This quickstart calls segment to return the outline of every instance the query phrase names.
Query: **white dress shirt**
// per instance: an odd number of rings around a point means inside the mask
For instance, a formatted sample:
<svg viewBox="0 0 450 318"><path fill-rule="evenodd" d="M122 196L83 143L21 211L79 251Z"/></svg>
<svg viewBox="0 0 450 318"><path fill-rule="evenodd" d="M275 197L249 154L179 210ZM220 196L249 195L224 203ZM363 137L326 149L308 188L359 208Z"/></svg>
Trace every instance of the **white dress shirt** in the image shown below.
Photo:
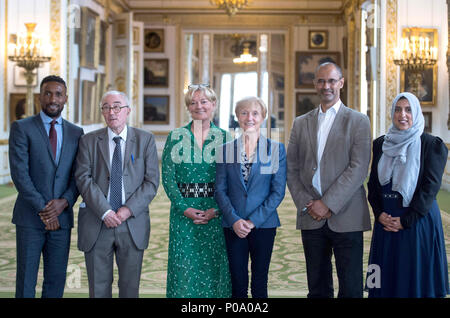
<svg viewBox="0 0 450 318"><path fill-rule="evenodd" d="M312 183L315 189L322 195L321 183L320 174L320 163L321 159L327 140L330 130L334 122L336 115L339 110L341 104L341 100L337 100L339 101L335 104L324 113L320 104L319 106L318 127L317 136L317 147L318 145L317 154L317 169L312 179Z"/></svg>
<svg viewBox="0 0 450 318"><path fill-rule="evenodd" d="M109 148L109 152L110 168L112 165L112 161L114 152L116 145L115 141L113 139L114 137L119 136L122 138L120 142L121 150L122 168L123 170L125 151L125 147L127 136L127 126L125 126L121 133L117 136L108 126L107 130L108 132ZM122 206L125 202L125 193L123 179L122 180ZM103 214L102 219L103 220L108 213L113 210L108 210ZM108 194L107 199L109 203L110 197L110 189L108 189Z"/></svg>

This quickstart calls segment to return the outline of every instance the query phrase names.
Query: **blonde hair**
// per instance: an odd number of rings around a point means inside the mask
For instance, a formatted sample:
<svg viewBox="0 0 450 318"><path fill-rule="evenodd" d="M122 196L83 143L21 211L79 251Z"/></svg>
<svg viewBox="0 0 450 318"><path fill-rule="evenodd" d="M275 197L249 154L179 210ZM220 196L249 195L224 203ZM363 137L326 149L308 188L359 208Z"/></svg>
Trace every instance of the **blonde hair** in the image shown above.
<svg viewBox="0 0 450 318"><path fill-rule="evenodd" d="M192 85L188 90L185 95L185 103L186 107L189 107L192 101L194 93L198 91L199 91L204 94L207 99L211 102L216 104L217 107L217 96L213 89L210 88L201 84L198 85Z"/></svg>
<svg viewBox="0 0 450 318"><path fill-rule="evenodd" d="M252 96L248 96L250 97L245 97L237 102L236 104L235 111L236 117L238 117L238 115L242 109L247 107L253 104L260 106L261 110L262 117L265 118L267 113L267 108L264 102L261 98Z"/></svg>

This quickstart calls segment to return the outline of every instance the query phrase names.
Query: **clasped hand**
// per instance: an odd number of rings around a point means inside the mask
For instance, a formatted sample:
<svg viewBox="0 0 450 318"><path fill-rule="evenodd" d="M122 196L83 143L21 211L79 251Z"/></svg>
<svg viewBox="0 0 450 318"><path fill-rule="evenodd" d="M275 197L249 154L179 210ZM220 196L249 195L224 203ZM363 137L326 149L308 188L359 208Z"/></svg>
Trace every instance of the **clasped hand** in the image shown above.
<svg viewBox="0 0 450 318"><path fill-rule="evenodd" d="M306 206L308 214L314 219L314 220L319 221L323 219L327 219L331 217L331 212L329 208L320 200L311 200Z"/></svg>
<svg viewBox="0 0 450 318"><path fill-rule="evenodd" d="M384 212L382 212L378 218L378 221L385 227L382 229L386 230L384 231L397 232L404 229L402 225L401 224L400 217L393 217L390 215Z"/></svg>
<svg viewBox="0 0 450 318"><path fill-rule="evenodd" d="M111 210L104 218L103 220L105 224L108 228L114 228L118 226L122 223L126 221L131 215L131 213L130 209L126 206L122 206L115 212Z"/></svg>
<svg viewBox="0 0 450 318"><path fill-rule="evenodd" d="M252 221L240 219L233 224L233 229L236 234L239 238L245 238L255 226Z"/></svg>
<svg viewBox="0 0 450 318"><path fill-rule="evenodd" d="M58 217L62 212L68 205L68 201L65 199L53 199L48 202L42 211L39 212L40 219L45 225L45 229L51 231L56 230L60 228L60 223L59 225Z"/></svg>
<svg viewBox="0 0 450 318"><path fill-rule="evenodd" d="M210 220L216 216L215 209L211 208L205 211L200 210L193 208L189 208L184 211L184 215L189 218L192 219L194 224L207 224Z"/></svg>

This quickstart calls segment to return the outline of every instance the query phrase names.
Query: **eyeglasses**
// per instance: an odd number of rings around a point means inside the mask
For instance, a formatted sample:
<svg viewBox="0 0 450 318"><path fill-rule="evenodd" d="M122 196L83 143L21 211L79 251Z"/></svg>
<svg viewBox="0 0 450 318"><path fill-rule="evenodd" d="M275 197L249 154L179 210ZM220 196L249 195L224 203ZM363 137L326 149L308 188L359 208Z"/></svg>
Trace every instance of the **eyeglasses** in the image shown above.
<svg viewBox="0 0 450 318"><path fill-rule="evenodd" d="M188 86L188 89L195 89L204 88L208 88L211 86L208 84L192 84Z"/></svg>
<svg viewBox="0 0 450 318"><path fill-rule="evenodd" d="M334 86L342 79L327 79L329 80L321 79L317 79L319 80L315 80L316 85L320 86L324 86L326 84L324 83L328 83L330 86Z"/></svg>
<svg viewBox="0 0 450 318"><path fill-rule="evenodd" d="M110 113L110 112L112 108L113 112L117 114L118 113L124 108L129 107L128 105L122 106L118 105L115 105L111 106L100 106L102 113Z"/></svg>

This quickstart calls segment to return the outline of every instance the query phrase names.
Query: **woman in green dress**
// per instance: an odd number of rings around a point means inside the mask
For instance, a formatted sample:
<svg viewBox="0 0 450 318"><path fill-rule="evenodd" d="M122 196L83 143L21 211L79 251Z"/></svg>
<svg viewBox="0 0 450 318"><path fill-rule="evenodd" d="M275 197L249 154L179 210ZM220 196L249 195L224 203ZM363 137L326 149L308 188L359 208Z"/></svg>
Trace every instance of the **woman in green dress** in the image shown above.
<svg viewBox="0 0 450 318"><path fill-rule="evenodd" d="M171 298L219 298L231 296L231 286L228 261L223 231L221 224L222 216L214 199L215 169L215 150L227 141L227 133L214 125L211 121L216 107L217 99L215 92L205 85L191 85L185 96L185 102L192 119L188 125L174 130L169 133L162 156L162 182L166 193L171 201L167 282L166 297Z"/></svg>

